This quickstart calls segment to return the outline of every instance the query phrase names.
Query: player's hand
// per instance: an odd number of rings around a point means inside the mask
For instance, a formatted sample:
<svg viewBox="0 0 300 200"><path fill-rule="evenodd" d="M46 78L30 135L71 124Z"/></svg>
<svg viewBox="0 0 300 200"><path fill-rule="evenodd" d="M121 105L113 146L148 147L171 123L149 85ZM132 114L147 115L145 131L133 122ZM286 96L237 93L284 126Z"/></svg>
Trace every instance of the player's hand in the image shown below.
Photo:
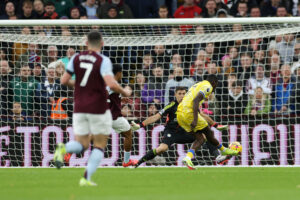
<svg viewBox="0 0 300 200"><path fill-rule="evenodd" d="M135 123L133 120L131 123L131 129L132 131L136 131L136 130L140 129L140 125Z"/></svg>
<svg viewBox="0 0 300 200"><path fill-rule="evenodd" d="M196 127L197 123L197 120L193 120L193 123L192 121L191 126L192 130Z"/></svg>
<svg viewBox="0 0 300 200"><path fill-rule="evenodd" d="M132 90L127 89L129 88L124 88L122 95L125 97L130 97L132 93Z"/></svg>

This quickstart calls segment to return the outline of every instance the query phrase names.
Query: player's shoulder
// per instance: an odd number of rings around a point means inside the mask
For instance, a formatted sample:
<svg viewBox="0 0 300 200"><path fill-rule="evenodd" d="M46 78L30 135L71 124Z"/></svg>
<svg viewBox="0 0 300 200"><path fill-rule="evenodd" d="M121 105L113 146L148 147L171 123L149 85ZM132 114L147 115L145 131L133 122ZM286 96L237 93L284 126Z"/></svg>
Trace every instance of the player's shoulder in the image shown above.
<svg viewBox="0 0 300 200"><path fill-rule="evenodd" d="M110 64L111 66L111 61L109 57L108 57L103 54L99 53L98 54L102 59L103 64Z"/></svg>

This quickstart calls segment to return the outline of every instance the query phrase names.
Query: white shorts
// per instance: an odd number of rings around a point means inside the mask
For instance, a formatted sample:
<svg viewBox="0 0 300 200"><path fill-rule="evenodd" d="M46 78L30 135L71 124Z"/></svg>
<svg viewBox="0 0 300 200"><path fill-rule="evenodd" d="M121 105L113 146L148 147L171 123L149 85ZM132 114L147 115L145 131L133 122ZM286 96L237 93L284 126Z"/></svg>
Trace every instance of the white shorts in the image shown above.
<svg viewBox="0 0 300 200"><path fill-rule="evenodd" d="M115 120L113 120L112 127L115 131L117 133L126 132L130 130L131 128L130 124L129 124L128 120L123 117L119 117Z"/></svg>
<svg viewBox="0 0 300 200"><path fill-rule="evenodd" d="M74 113L73 116L73 131L75 135L86 135L90 134L97 135L97 134L110 135L112 130L112 116L110 110L108 110L103 114L99 114L79 113Z"/></svg>

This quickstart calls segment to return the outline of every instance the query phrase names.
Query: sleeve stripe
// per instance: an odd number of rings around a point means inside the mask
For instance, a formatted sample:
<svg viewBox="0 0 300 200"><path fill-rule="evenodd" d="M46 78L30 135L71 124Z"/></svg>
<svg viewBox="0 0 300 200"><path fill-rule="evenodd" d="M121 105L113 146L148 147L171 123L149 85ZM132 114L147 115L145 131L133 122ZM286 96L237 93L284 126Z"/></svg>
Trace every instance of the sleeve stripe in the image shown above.
<svg viewBox="0 0 300 200"><path fill-rule="evenodd" d="M199 91L203 96L205 99L205 95L204 92L200 91Z"/></svg>

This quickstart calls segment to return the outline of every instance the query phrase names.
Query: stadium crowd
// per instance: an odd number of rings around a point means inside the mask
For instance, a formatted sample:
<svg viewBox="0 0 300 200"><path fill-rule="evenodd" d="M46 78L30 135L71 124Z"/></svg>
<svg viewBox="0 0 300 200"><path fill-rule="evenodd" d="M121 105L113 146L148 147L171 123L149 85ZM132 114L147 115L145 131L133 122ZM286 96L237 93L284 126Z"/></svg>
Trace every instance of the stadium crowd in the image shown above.
<svg viewBox="0 0 300 200"><path fill-rule="evenodd" d="M252 116L273 114L277 115L286 114L296 114L300 112L300 81L300 42L297 34L287 34L273 37L210 43L175 45L160 45L140 47L104 47L103 53L111 58L113 63L121 63L124 69L123 84L133 91L132 97L123 99L122 114L128 118L140 120L148 116L154 115L165 105L174 100L174 91L177 86L191 87L195 82L204 80L208 74L216 74L220 80L219 85L214 95L202 105L203 111L210 115L252 115ZM221 0L186 0L182 1L170 0L98 0L50 0L46 1L38 0L2 0L0 4L0 19L6 20L29 19L101 19L142 18L192 18L197 17L208 18L217 17L221 18L238 17L284 17L300 15L300 2L289 0ZM28 121L38 118L57 120L66 120L71 118L72 110L72 89L62 86L59 81L71 57L83 48L78 46L52 45L44 45L31 43L5 42L0 42L0 76L1 115L3 120ZM56 35L69 37L83 35L84 31L77 27L64 26L60 27L50 27L36 26L34 27L21 27L15 32L25 35L51 36ZM207 27L199 25L195 27L191 26L154 27L155 31L162 35L201 34L213 31ZM238 23L225 27L217 27L215 31L243 31L244 27ZM108 34L99 27L94 25L93 29L99 29L104 35ZM0 32L10 32L9 28L1 27Z"/></svg>

